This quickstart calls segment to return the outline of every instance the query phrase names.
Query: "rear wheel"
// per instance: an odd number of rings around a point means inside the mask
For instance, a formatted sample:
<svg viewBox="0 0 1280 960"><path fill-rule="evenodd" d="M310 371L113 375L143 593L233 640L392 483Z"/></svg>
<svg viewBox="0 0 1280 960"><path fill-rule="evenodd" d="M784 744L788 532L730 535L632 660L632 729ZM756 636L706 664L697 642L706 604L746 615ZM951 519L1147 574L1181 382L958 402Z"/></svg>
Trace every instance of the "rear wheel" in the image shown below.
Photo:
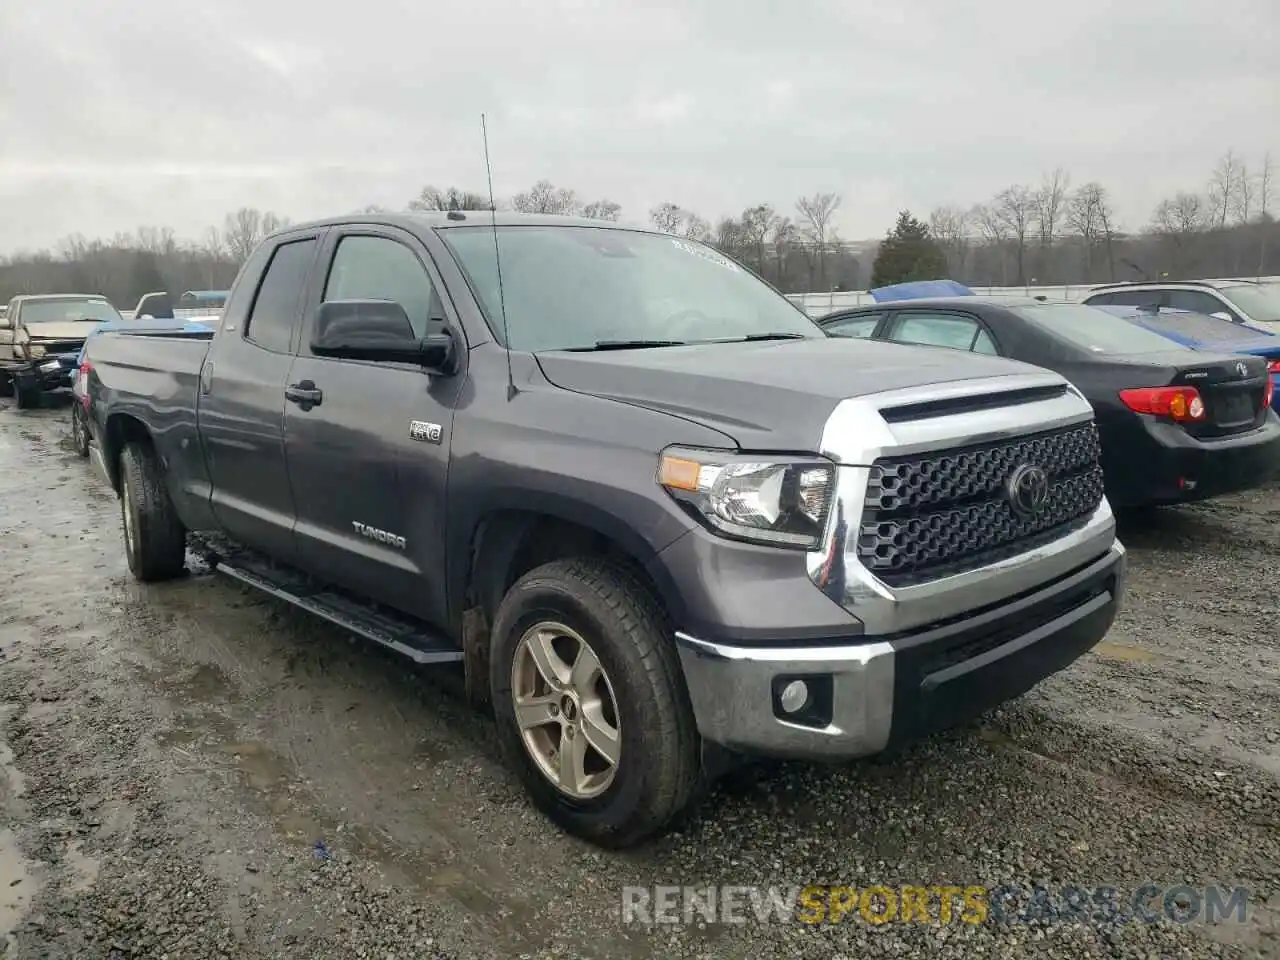
<svg viewBox="0 0 1280 960"><path fill-rule="evenodd" d="M71 435L73 448L78 456L86 459L89 455L89 439L84 409L77 400L71 407Z"/></svg>
<svg viewBox="0 0 1280 960"><path fill-rule="evenodd" d="M150 445L134 441L128 444L121 455L121 507L127 557L130 570L138 580L146 582L166 580L179 576L184 571L186 531L176 514L163 481L163 474L159 461Z"/></svg>
<svg viewBox="0 0 1280 960"><path fill-rule="evenodd" d="M526 574L506 594L495 616L490 678L496 724L505 756L540 809L569 832L606 847L630 847L656 835L686 810L693 799L699 771L699 738L674 647L667 635L664 614L649 590L624 568L600 561L572 560L550 562Z"/></svg>
<svg viewBox="0 0 1280 960"><path fill-rule="evenodd" d="M40 389L23 389L19 387L15 387L17 396L17 406L21 409L32 409L39 406L41 395Z"/></svg>

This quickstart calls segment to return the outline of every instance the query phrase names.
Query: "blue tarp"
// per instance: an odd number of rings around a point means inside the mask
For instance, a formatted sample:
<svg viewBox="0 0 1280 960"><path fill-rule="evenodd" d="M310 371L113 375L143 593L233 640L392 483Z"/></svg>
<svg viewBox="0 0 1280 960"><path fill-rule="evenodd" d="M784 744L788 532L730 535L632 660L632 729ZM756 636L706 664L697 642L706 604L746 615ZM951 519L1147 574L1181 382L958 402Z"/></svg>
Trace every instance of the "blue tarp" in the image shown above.
<svg viewBox="0 0 1280 960"><path fill-rule="evenodd" d="M873 289L868 291L876 302L887 302L939 297L974 296L973 292L963 285L951 280L931 280L902 283Z"/></svg>
<svg viewBox="0 0 1280 960"><path fill-rule="evenodd" d="M1157 312L1124 305L1101 305L1094 308L1127 320L1177 343L1195 350L1226 353L1243 353L1270 357L1280 355L1280 338L1271 332L1189 311L1162 308Z"/></svg>

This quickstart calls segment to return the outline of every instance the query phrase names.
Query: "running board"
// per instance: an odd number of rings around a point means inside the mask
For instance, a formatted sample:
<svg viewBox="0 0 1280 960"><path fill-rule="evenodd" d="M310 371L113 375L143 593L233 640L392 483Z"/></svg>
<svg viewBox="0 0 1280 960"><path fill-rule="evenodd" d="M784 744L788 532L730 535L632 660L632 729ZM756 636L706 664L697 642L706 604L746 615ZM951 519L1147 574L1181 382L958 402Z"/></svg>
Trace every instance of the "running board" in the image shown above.
<svg viewBox="0 0 1280 960"><path fill-rule="evenodd" d="M301 578L282 577L280 582L267 575L267 571L238 565L219 559L214 569L241 582L324 619L351 632L388 648L422 665L462 662L464 653L444 638L397 616L377 611L331 590L303 587Z"/></svg>

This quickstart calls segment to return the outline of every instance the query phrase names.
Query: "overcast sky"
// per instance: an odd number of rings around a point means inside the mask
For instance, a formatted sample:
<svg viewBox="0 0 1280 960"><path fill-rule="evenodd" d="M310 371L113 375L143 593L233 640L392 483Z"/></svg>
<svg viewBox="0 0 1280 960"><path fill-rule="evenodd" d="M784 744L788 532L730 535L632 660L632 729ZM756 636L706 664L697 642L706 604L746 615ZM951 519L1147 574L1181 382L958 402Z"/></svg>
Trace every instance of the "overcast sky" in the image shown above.
<svg viewBox="0 0 1280 960"><path fill-rule="evenodd" d="M839 228L847 239L881 236L903 206L923 215L940 203L973 204L1012 182L1033 182L1054 166L1110 186L1126 227L1141 226L1162 195L1202 187L1220 153L1232 147L1255 165L1268 149L1280 164L1280 3L1275 0L1024 0L855 2L851 0L597 0L353 0L141 0L97 7L84 0L0 3L0 252L47 245L67 234L107 235L144 224L167 225L193 239L237 206L257 206L300 220L377 204L400 208L425 183L483 188L479 113L488 113L496 192L510 196L540 178L621 203L627 219L644 220L653 204L671 199L712 219L765 200L790 213L796 196L822 190L843 194Z"/></svg>

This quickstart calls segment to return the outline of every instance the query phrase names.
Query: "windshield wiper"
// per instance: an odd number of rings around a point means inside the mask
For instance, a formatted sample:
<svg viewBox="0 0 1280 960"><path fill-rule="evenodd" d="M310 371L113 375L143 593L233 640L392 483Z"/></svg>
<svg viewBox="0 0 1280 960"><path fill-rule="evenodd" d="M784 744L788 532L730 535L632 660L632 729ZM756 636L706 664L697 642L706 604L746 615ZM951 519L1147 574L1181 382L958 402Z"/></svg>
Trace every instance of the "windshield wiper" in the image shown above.
<svg viewBox="0 0 1280 960"><path fill-rule="evenodd" d="M803 334L787 332L768 332L764 333L750 334L738 339L742 342L765 341L772 340L787 340L808 339Z"/></svg>
<svg viewBox="0 0 1280 960"><path fill-rule="evenodd" d="M637 339L633 340L598 340L592 346L566 348L570 351L581 352L636 349L681 346L686 345L685 341L649 339Z"/></svg>

